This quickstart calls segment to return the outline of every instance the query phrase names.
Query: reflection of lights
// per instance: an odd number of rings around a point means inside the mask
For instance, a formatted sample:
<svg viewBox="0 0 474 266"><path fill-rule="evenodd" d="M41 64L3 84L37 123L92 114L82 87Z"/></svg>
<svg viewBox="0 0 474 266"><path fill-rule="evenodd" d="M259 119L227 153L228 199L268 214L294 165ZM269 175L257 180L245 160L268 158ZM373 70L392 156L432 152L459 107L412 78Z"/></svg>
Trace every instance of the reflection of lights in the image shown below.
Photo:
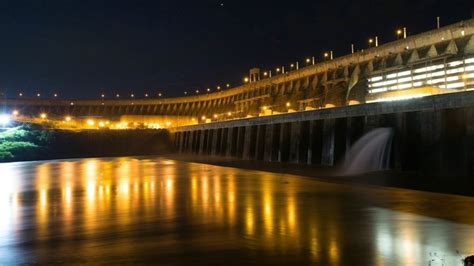
<svg viewBox="0 0 474 266"><path fill-rule="evenodd" d="M246 229L248 234L253 234L254 230L254 216L253 209L249 206L246 211Z"/></svg>
<svg viewBox="0 0 474 266"><path fill-rule="evenodd" d="M87 196L89 200L94 200L95 196L95 183L93 181L89 181L87 185Z"/></svg>
<svg viewBox="0 0 474 266"><path fill-rule="evenodd" d="M47 193L46 189L41 189L40 194L40 202L41 206L45 206L46 205L47 197Z"/></svg>

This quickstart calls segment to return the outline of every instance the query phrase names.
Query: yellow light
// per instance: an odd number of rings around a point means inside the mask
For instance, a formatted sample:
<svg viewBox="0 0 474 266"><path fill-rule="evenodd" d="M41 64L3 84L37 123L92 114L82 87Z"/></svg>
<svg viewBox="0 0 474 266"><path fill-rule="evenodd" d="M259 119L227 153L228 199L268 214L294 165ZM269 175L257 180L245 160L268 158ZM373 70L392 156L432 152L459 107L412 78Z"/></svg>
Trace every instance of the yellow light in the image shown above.
<svg viewBox="0 0 474 266"><path fill-rule="evenodd" d="M328 57L328 53L326 53L328 52L324 53L324 57Z"/></svg>
<svg viewBox="0 0 474 266"><path fill-rule="evenodd" d="M290 104L292 103L288 102L286 104L287 107L290 107L292 105Z"/></svg>
<svg viewBox="0 0 474 266"><path fill-rule="evenodd" d="M111 123L108 121L106 121L105 124L108 125Z"/></svg>
<svg viewBox="0 0 474 266"><path fill-rule="evenodd" d="M13 110L12 115L14 116L18 116L19 115L19 111L17 110Z"/></svg>
<svg viewBox="0 0 474 266"><path fill-rule="evenodd" d="M230 112L228 112L227 115L230 116L233 114Z"/></svg>
<svg viewBox="0 0 474 266"><path fill-rule="evenodd" d="M201 118L202 120L206 120L206 116L202 116Z"/></svg>
<svg viewBox="0 0 474 266"><path fill-rule="evenodd" d="M294 64L292 64L289 66L293 68L294 66Z"/></svg>
<svg viewBox="0 0 474 266"><path fill-rule="evenodd" d="M263 73L265 77L266 76L269 74L266 72Z"/></svg>
<svg viewBox="0 0 474 266"><path fill-rule="evenodd" d="M280 68L276 68L276 71L279 72L280 72Z"/></svg>
<svg viewBox="0 0 474 266"><path fill-rule="evenodd" d="M373 44L373 39L371 37L369 40L370 45L372 42Z"/></svg>
<svg viewBox="0 0 474 266"><path fill-rule="evenodd" d="M66 122L69 122L73 119L69 116L66 116L65 119Z"/></svg>
<svg viewBox="0 0 474 266"><path fill-rule="evenodd" d="M134 122L133 125L136 126L139 124L136 122Z"/></svg>
<svg viewBox="0 0 474 266"><path fill-rule="evenodd" d="M265 106L262 107L263 110L267 110L267 107Z"/></svg>
<svg viewBox="0 0 474 266"><path fill-rule="evenodd" d="M90 119L87 120L87 125L92 126L96 125L95 124L94 120Z"/></svg>
<svg viewBox="0 0 474 266"><path fill-rule="evenodd" d="M246 76L244 79L244 82L248 82L249 80L248 76L247 78Z"/></svg>
<svg viewBox="0 0 474 266"><path fill-rule="evenodd" d="M195 121L195 118L190 119L193 121Z"/></svg>
<svg viewBox="0 0 474 266"><path fill-rule="evenodd" d="M46 119L47 118L47 114L45 113L41 113L40 115L41 119Z"/></svg>
<svg viewBox="0 0 474 266"><path fill-rule="evenodd" d="M306 63L310 63L311 59L310 61L310 58L307 58L306 61Z"/></svg>
<svg viewBox="0 0 474 266"><path fill-rule="evenodd" d="M402 30L400 29L399 28L396 32L398 36L399 35L402 34Z"/></svg>
<svg viewBox="0 0 474 266"><path fill-rule="evenodd" d="M229 88L230 86L230 84L226 84L226 87Z"/></svg>
<svg viewBox="0 0 474 266"><path fill-rule="evenodd" d="M105 123L101 121L100 123L99 121L99 125L98 123L99 127L105 127Z"/></svg>
<svg viewBox="0 0 474 266"><path fill-rule="evenodd" d="M169 126L167 127L171 126L172 123L168 121L169 122L164 123L167 125L165 126Z"/></svg>
<svg viewBox="0 0 474 266"><path fill-rule="evenodd" d="M216 118L219 116L216 114L215 113L213 117Z"/></svg>

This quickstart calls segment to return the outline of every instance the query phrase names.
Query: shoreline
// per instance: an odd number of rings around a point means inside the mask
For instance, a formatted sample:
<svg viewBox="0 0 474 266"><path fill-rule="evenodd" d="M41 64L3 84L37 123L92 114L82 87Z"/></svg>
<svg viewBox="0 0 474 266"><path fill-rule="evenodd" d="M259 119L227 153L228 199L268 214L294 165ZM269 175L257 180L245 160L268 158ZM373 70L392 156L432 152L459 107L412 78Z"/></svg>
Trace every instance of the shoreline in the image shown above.
<svg viewBox="0 0 474 266"><path fill-rule="evenodd" d="M354 175L348 176L337 175L337 166L333 168L299 164L256 161L243 160L231 158L226 158L211 156L196 156L173 154L170 154L161 156L166 158L176 160L193 163L207 164L226 167L230 167L249 170L253 170L292 175L296 175L310 178L325 182L375 186L379 187L407 189L430 192L474 197L474 183L456 181L450 182L448 177L440 178L428 177L419 173L413 172L399 172L392 170L378 172L374 172L361 175Z"/></svg>

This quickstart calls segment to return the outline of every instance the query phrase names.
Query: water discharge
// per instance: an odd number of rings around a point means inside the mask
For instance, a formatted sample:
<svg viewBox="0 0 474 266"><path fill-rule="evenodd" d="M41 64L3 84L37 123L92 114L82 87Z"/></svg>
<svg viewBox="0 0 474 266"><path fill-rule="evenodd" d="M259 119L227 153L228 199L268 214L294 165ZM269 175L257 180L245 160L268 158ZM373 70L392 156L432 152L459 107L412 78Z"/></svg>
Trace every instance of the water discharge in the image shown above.
<svg viewBox="0 0 474 266"><path fill-rule="evenodd" d="M378 128L370 131L360 138L349 150L346 154L342 172L343 175L353 175L389 169L391 149L393 136L393 128Z"/></svg>

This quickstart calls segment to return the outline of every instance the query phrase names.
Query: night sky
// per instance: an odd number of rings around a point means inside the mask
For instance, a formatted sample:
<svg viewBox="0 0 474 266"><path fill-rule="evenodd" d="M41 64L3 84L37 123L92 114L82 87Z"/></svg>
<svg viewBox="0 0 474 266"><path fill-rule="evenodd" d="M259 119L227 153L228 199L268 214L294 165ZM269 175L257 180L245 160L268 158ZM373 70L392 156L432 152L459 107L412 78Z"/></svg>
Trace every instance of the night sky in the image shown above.
<svg viewBox="0 0 474 266"><path fill-rule="evenodd" d="M409 35L434 28L436 24L436 16L440 16L442 25L471 18L474 1L466 0L403 0L381 1L370 0L356 1L347 0L313 1L150 1L51 0L1 0L0 8L0 91L12 98L21 91L28 97L40 91L43 97L50 97L57 92L61 98L98 98L103 91L110 97L118 92L123 96L133 93L139 98L146 92L155 97L160 91L166 96L182 96L184 91L204 90L228 83L241 84L250 67L273 68L315 55L321 61L321 54L327 50L334 50L335 57L349 53L351 43L355 43L357 49L366 48L368 37L378 35L380 44L396 39L395 29L401 26L407 26Z"/></svg>

